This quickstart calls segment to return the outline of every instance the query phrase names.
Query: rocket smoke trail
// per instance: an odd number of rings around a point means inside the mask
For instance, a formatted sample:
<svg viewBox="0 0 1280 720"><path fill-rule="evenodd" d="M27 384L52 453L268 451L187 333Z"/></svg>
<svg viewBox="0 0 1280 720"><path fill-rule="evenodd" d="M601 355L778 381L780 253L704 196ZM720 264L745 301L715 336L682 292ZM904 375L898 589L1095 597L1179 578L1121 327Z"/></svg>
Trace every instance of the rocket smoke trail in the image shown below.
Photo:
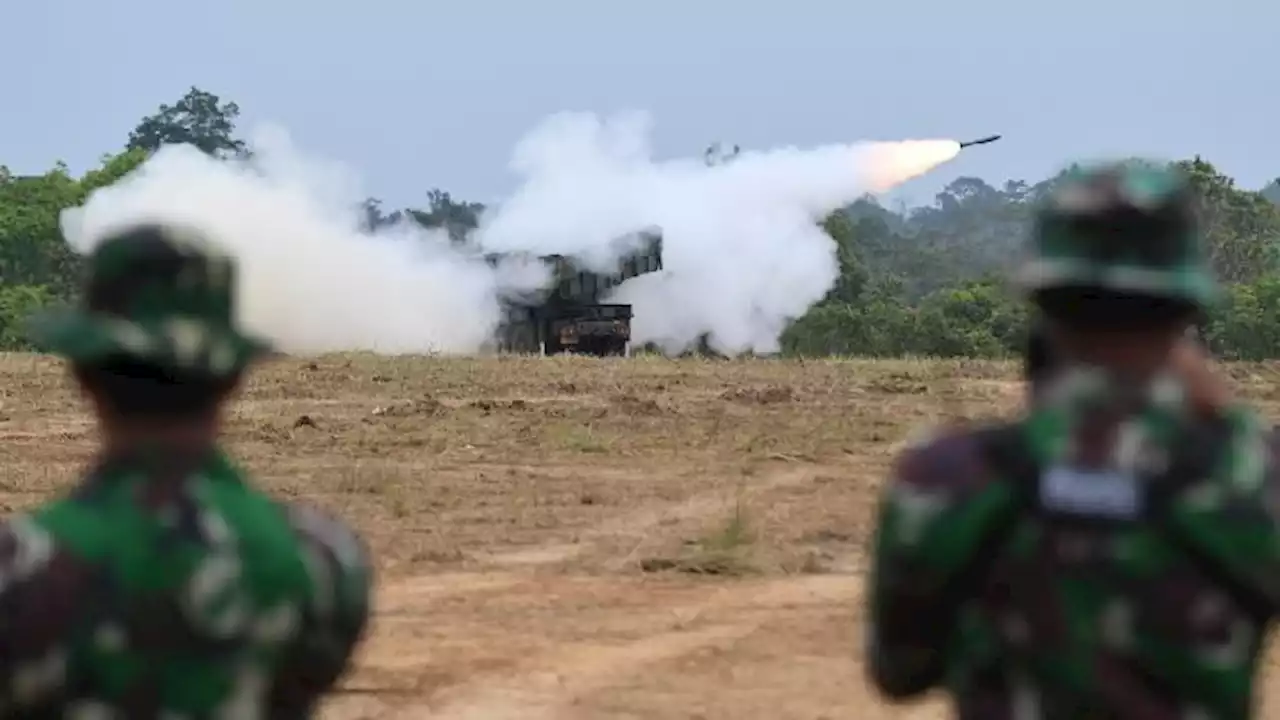
<svg viewBox="0 0 1280 720"><path fill-rule="evenodd" d="M605 118L587 114L562 114L548 118L517 143L510 166L521 180L513 195L486 212L472 239L487 251L570 255L598 263L616 237L654 224L664 231L664 273L635 278L618 288L616 300L634 305L633 341L658 343L672 352L685 348L705 332L716 349L772 351L784 327L827 294L838 274L835 243L815 223L868 192L883 192L957 156L961 143L951 140L912 140L742 152L732 163L708 167L701 157L658 162L651 158L648 117L634 113ZM493 268L454 247L440 233L405 224L368 232L361 226L359 178L342 166L300 155L281 130L252 137L253 161L216 161L187 146L165 146L129 177L92 194L82 207L65 210L61 222L69 244L84 253L109 231L140 220L171 220L197 225L240 259L243 286L239 300L242 321L289 353L344 351L475 353L491 336L500 318L499 296L508 290L535 287L547 278L506 267Z"/></svg>

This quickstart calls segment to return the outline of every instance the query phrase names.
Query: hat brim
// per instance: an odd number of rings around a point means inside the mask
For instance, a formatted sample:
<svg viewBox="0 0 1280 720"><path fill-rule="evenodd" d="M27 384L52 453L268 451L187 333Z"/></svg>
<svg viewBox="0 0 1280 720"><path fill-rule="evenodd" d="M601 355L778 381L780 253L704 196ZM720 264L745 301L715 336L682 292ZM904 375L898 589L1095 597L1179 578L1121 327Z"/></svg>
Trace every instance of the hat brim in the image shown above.
<svg viewBox="0 0 1280 720"><path fill-rule="evenodd" d="M271 345L265 341L242 333L231 327L209 323L193 318L169 318L154 322L142 322L102 316L69 309L37 313L28 322L28 337L37 348L79 363L92 363L110 358L125 357L179 370L191 371L218 377L233 375L272 351Z"/></svg>
<svg viewBox="0 0 1280 720"><path fill-rule="evenodd" d="M1086 262L1064 259L1047 259L1041 258L1026 263L1015 273L1014 284L1025 294L1056 287L1071 286L1094 287L1117 292L1164 297L1188 301L1202 308L1211 307L1219 298L1219 288L1211 276L1197 268L1159 270L1121 265L1100 267Z"/></svg>

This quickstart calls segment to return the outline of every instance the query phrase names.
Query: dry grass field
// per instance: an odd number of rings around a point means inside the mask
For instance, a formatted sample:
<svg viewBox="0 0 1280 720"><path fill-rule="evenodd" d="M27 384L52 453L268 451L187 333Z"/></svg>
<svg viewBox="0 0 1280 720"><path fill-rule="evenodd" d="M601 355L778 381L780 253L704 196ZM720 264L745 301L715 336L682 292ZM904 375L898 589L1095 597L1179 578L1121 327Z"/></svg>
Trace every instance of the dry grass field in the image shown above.
<svg viewBox="0 0 1280 720"><path fill-rule="evenodd" d="M686 718L748 720L945 717L936 702L898 710L880 705L864 685L859 664L861 583L872 501L891 457L914 427L951 420L1008 413L1022 400L1012 365L985 362L735 361L558 358L416 359L346 356L273 362L259 371L232 416L229 443L236 456L273 492L312 499L354 520L378 554L381 581L375 625L354 673L324 711L330 719L389 718ZM69 483L94 448L92 427L54 360L12 354L0 359L0 455L5 469L0 498L8 509L31 505ZM1230 367L1239 389L1274 419L1280 414L1280 372L1266 365Z"/></svg>

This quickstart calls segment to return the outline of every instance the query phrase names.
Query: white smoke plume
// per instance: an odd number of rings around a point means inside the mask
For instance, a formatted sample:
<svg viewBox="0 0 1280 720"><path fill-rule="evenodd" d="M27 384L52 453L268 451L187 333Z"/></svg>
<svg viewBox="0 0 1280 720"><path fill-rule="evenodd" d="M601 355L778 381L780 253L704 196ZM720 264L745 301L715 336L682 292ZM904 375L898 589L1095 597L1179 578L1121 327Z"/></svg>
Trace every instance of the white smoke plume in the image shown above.
<svg viewBox="0 0 1280 720"><path fill-rule="evenodd" d="M353 173L338 164L314 161L299 155L282 132L274 130L255 136L253 161L219 161L185 145L163 147L131 175L92 194L83 206L63 211L62 230L70 245L86 253L111 231L142 221L170 221L200 228L239 260L241 287L237 302L242 322L286 352L309 353L349 350L371 350L390 354L420 352L463 353L474 351L491 336L497 325L499 281L540 284L546 277L512 277L453 250L444 234L405 223L371 234L363 230L358 207L363 196Z"/></svg>
<svg viewBox="0 0 1280 720"><path fill-rule="evenodd" d="M816 224L823 216L868 192L883 192L956 156L960 145L952 139L745 151L730 163L709 167L699 158L659 162L652 159L647 116L626 114L607 119L585 114L561 114L546 120L517 144L510 167L522 180L515 194L486 213L472 239L486 251L571 255L590 267L605 268L615 260L618 237L652 225L662 229L664 272L634 278L618 288L614 300L634 304L633 339L679 351L706 333L715 349L772 351L783 328L826 294L838 275L834 243ZM303 157L278 130L253 138L253 163L212 160L185 146L163 148L133 174L91 195L83 206L63 212L63 233L76 249L85 253L110 231L139 221L168 220L199 226L239 259L243 286L239 300L242 321L289 353L346 351L471 353L481 349L500 321L500 295L545 284L547 273L514 264L493 268L449 244L442 234L403 224L371 234L363 230L358 206L363 196L353 173L339 165Z"/></svg>
<svg viewBox="0 0 1280 720"><path fill-rule="evenodd" d="M619 287L613 299L634 305L633 340L656 343L671 351L683 350L705 332L713 348L724 351L772 351L788 322L800 316L831 289L838 272L834 243L815 222L867 192L883 192L956 156L960 149L957 141L941 140L835 145L806 150L788 148L742 153L731 162L710 167L700 158L655 163L650 150L648 117L626 114L606 123L592 114L563 114L547 120L516 146L512 167L525 181L481 226L477 237L487 248L590 256L610 239L652 224L662 228L664 273L638 277Z"/></svg>

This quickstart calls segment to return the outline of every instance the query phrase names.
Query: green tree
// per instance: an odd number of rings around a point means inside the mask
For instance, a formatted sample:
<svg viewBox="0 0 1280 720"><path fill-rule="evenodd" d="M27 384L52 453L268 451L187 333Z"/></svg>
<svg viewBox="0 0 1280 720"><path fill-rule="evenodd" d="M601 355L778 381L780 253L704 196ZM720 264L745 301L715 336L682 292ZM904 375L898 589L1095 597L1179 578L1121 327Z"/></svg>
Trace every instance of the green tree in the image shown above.
<svg viewBox="0 0 1280 720"><path fill-rule="evenodd" d="M81 194L87 199L88 194L97 189L111 185L131 173L143 164L147 158L147 154L144 150L137 148L113 155L106 155L101 158L99 167L88 171L80 181Z"/></svg>
<svg viewBox="0 0 1280 720"><path fill-rule="evenodd" d="M456 200L446 191L436 188L427 192L428 206L426 210L412 209L405 211L413 220L424 227L444 229L454 243L463 243L470 233L478 227L479 219L485 208L483 204Z"/></svg>
<svg viewBox="0 0 1280 720"><path fill-rule="evenodd" d="M1264 187L1261 192L1262 196L1270 201L1274 204L1280 205L1280 178L1277 178Z"/></svg>
<svg viewBox="0 0 1280 720"><path fill-rule="evenodd" d="M149 153L154 152L164 144L188 143L213 156L244 155L247 150L245 144L234 136L240 109L236 103L221 100L218 96L193 86L174 105L162 104L155 113L142 119L130 134L126 148L130 150L139 149Z"/></svg>
<svg viewBox="0 0 1280 720"><path fill-rule="evenodd" d="M1228 359L1245 360L1260 360L1280 357L1280 275L1268 274L1251 283L1240 283L1228 285L1224 300L1211 316L1205 330L1205 338L1215 354Z"/></svg>
<svg viewBox="0 0 1280 720"><path fill-rule="evenodd" d="M24 176L0 175L0 284L44 287L54 295L67 297L74 291L80 267L80 258L64 240L60 224L62 210L82 204L92 190L113 183L136 168L146 157L142 151L136 150L102 158L102 165L78 180L72 177L65 165L60 163L44 175Z"/></svg>
<svg viewBox="0 0 1280 720"><path fill-rule="evenodd" d="M65 165L60 163L44 175L10 177L0 184L0 281L5 285L27 285L46 286L60 293L71 292L78 264L75 254L62 240L59 222L61 210L77 204L82 196L80 185L70 174Z"/></svg>
<svg viewBox="0 0 1280 720"><path fill-rule="evenodd" d="M1280 238L1280 209L1260 193L1238 188L1233 179L1220 172L1211 164L1197 156L1192 160L1176 163L1188 176L1200 197L1200 211L1205 227L1210 256L1219 277L1228 282L1251 282L1275 269L1277 260L1277 242Z"/></svg>
<svg viewBox="0 0 1280 720"><path fill-rule="evenodd" d="M44 286L22 285L0 285L0 350L30 350L31 346L26 338L26 324L31 314L35 311L49 306L59 301L58 296Z"/></svg>
<svg viewBox="0 0 1280 720"><path fill-rule="evenodd" d="M1023 304L1012 299L996 279L985 279L966 283L960 287L936 291L923 299L918 310L918 354L934 356L1000 357L1016 350L1026 323L1026 310Z"/></svg>
<svg viewBox="0 0 1280 720"><path fill-rule="evenodd" d="M826 297L826 302L849 303L856 303L862 295L869 281L868 273L859 254L860 232L865 227L863 223L872 224L874 220L854 221L849 215L842 213L834 213L823 222L823 228L836 244L839 273L835 284Z"/></svg>

